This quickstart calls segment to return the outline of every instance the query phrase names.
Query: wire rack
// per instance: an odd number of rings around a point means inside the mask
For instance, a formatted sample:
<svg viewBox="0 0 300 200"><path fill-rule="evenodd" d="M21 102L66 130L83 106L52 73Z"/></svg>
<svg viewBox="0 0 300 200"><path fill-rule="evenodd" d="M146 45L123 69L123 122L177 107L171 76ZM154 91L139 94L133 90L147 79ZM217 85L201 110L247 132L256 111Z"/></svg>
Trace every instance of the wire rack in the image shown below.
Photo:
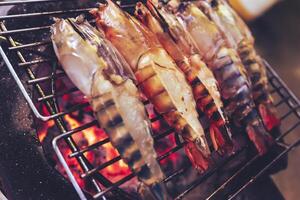
<svg viewBox="0 0 300 200"><path fill-rule="evenodd" d="M100 172L103 169L120 160L120 156L113 158L113 159L98 166L93 166L86 157L85 153L93 150L105 144L109 143L109 138L105 139L83 149L79 148L73 138L76 133L97 125L96 119L92 121L74 129L68 129L64 120L64 116L85 108L89 106L88 103L82 103L74 106L68 109L62 110L58 108L57 101L65 95L79 91L75 88L71 88L63 91L54 91L50 92L43 87L52 83L56 80L62 78L66 78L64 72L58 69L53 72L53 67L57 63L53 52L45 55L38 50L41 48L51 47L49 35L49 29L52 22L51 17L77 16L82 13L88 13L89 7L72 8L48 10L34 13L22 12L11 15L0 16L0 35L2 42L0 48L0 53L9 70L27 101L34 114L39 120L46 121L53 120L60 133L52 142L54 149L70 180L79 196L80 199L87 199L86 195L80 187L65 159L58 145L59 141L64 140L72 152L68 157L75 158L82 168L81 178L89 181L95 189L94 199L136 199L136 196L120 188L121 185L134 178L135 174L132 173L117 182L113 182L104 177ZM257 155L252 153L249 158L242 162L210 193L204 198L211 199L220 199L220 194L222 199L233 199L246 188L256 180L271 169L293 149L299 146L300 142L300 136L290 144L284 144L282 141L289 135L298 133L300 122L300 102L296 97L272 68L268 66L268 74L271 92L273 96L282 121L282 128L281 133L276 140L277 144L286 147L275 154L261 158ZM175 200L184 198L194 191L207 180L235 160L242 154L248 151L249 148L245 147L235 154L229 157L217 160L216 164L203 174L196 176L192 182L179 189L181 190L172 196ZM0 7L20 5L45 5L51 3L59 3L67 1L51 0L30 0L26 1L14 1L0 2ZM189 164L169 172L163 182L168 183L181 176L185 176L189 168ZM169 158L174 153L182 150L183 145L178 138L175 147L158 156L159 161ZM169 129L154 135L154 140L156 142L174 133L173 129ZM35 69L41 67L49 67L49 75L38 76ZM43 35L43 40L22 40L26 35ZM47 108L49 115L43 115L36 103L44 104ZM31 24L35 24L28 27L23 24L24 20L31 20ZM20 77L24 73L28 74L26 82ZM38 94L38 98L33 98L31 88ZM150 120L153 121L161 120L161 116L156 116ZM125 5L123 9L130 9L134 5Z"/></svg>

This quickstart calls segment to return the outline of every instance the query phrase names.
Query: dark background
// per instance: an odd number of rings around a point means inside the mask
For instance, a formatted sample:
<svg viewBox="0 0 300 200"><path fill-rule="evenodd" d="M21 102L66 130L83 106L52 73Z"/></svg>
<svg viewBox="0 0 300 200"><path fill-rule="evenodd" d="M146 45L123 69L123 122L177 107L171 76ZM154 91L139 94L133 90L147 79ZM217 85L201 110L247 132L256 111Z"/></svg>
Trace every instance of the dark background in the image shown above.
<svg viewBox="0 0 300 200"><path fill-rule="evenodd" d="M276 5L262 16L249 24L256 38L256 45L259 51L268 61L279 74L298 97L300 97L300 0L285 0ZM289 168L272 177L279 189L287 200L294 200L299 199L300 193L299 187L300 183L300 174L299 170L300 162L300 151L299 149L289 153ZM295 136L293 137L289 137L287 142L295 141Z"/></svg>

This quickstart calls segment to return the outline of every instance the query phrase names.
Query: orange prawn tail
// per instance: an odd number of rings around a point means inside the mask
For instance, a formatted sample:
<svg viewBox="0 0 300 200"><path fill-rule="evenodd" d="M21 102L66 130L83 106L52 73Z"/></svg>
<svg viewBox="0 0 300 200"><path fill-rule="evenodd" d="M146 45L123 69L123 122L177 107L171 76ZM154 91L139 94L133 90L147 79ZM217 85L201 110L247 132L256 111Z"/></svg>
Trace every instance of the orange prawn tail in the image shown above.
<svg viewBox="0 0 300 200"><path fill-rule="evenodd" d="M275 110L274 109L273 105L265 104L260 104L258 107L259 112L265 126L268 132L269 130L270 132L276 128L278 128L279 127L281 123L279 117L278 119L277 114Z"/></svg>
<svg viewBox="0 0 300 200"><path fill-rule="evenodd" d="M210 136L214 149L217 151L222 155L231 155L235 152L234 151L233 145L228 135L229 131L225 124L221 126L219 126L215 124L211 124L209 130Z"/></svg>
<svg viewBox="0 0 300 200"><path fill-rule="evenodd" d="M198 170L201 174L202 173L208 169L211 164L211 161L209 155L208 155L203 151L199 149L199 145L197 145L197 142L190 142L190 141L185 144L184 148L187 156L191 162L194 168Z"/></svg>
<svg viewBox="0 0 300 200"><path fill-rule="evenodd" d="M274 144L274 140L273 139L269 133L267 133L259 119L257 119L247 124L246 130L249 138L253 143L256 148L257 152L258 150L259 155L263 155L267 153L269 147L273 145Z"/></svg>
<svg viewBox="0 0 300 200"><path fill-rule="evenodd" d="M221 114L216 105L212 97L209 93L205 86L198 78L193 76L193 73L189 72L191 73L187 73L189 82L192 87L194 96L197 102L197 109L202 112L206 115L210 122L210 136L215 150L219 152L221 155L226 154L231 154L233 150L232 146L233 146L229 137L230 132L228 128L227 127L226 121L222 118Z"/></svg>

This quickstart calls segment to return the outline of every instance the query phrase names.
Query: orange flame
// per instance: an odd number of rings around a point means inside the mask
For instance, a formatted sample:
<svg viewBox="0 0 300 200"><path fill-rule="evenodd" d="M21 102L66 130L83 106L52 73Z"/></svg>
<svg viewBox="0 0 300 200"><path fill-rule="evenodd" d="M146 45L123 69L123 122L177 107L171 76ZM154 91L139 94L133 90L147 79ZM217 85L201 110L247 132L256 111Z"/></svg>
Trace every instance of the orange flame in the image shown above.
<svg viewBox="0 0 300 200"><path fill-rule="evenodd" d="M48 129L54 126L55 124L54 120L50 120L49 122L48 120L44 126L40 128L38 135L39 140L42 144L47 135Z"/></svg>
<svg viewBox="0 0 300 200"><path fill-rule="evenodd" d="M72 136L74 140L78 145L81 150L88 147L107 138L106 133L101 129L95 126L93 126L80 132L76 133ZM85 157L95 166L97 166L109 161L119 156L117 150L113 147L111 143L106 143L97 149L84 153ZM111 181L115 182L123 178L131 173L130 169L127 165L123 160L119 160L119 161L101 170L101 174L103 175ZM85 187L85 182L79 177L82 172L81 168L75 158L70 158L67 156L71 154L70 149L63 143L59 145L61 150L76 179L81 187ZM39 129L38 137L42 144L44 142L50 128L54 127L55 124L53 120L51 120L43 124ZM81 126L87 122L81 122L70 115L65 115L64 119L69 127L71 129L75 129ZM67 176L63 169L59 164L56 168L64 175Z"/></svg>
<svg viewBox="0 0 300 200"><path fill-rule="evenodd" d="M107 135L104 131L96 126L91 127L74 134L72 137L81 150L106 139ZM111 143L107 143L91 151L86 152L84 155L94 167L98 166L111 160L119 156L118 152ZM113 183L118 181L123 178L129 175L131 172L129 168L125 162L121 158L120 160L111 165L108 166L100 171L100 173ZM83 172L79 164L75 158L70 158L68 157L72 152L62 140L59 145L64 157L72 171L79 185L89 191L88 186L84 179L80 178L80 176ZM75 129L85 124L92 119L90 115L87 115L88 121L85 117L79 120L76 116L70 115L65 115L64 119L69 129ZM47 141L45 139L50 132L49 131L50 129L55 127L55 122L52 120L42 124L38 129L38 137L42 144ZM171 148L175 146L175 140L173 135L169 135L169 144L162 143L161 148L157 149L159 154L164 154ZM158 120L152 123L152 129L155 134L162 131L166 128L162 120ZM169 156L168 158L161 161L163 165L166 163L171 162L175 166L176 161L181 156L175 153ZM147 109L150 120L151 119L155 118L156 115L153 109L153 106L149 105ZM58 161L56 167L60 173L67 177L67 176L62 166ZM132 183L129 187L136 183L134 179ZM46 107L41 108L46 112ZM83 110L87 112L90 110Z"/></svg>

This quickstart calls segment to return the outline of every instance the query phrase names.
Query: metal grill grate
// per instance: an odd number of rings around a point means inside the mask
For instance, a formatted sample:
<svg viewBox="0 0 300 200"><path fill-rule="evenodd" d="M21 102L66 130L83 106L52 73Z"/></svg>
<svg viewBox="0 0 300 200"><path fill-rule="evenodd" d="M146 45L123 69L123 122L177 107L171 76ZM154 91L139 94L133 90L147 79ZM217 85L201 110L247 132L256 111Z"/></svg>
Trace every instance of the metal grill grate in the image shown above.
<svg viewBox="0 0 300 200"><path fill-rule="evenodd" d="M104 199L113 197L119 199L137 199L135 196L121 189L120 186L136 176L133 173L114 183L103 176L99 171L120 160L119 156L109 161L98 166L93 166L84 155L85 153L93 150L105 144L109 143L109 138L105 139L83 149L80 149L72 137L81 131L97 125L95 120L85 124L75 129L68 129L63 119L65 115L78 111L89 106L88 103L79 104L71 108L59 111L57 101L65 95L77 92L77 88L72 88L62 91L45 91L44 86L53 84L54 81L61 78L66 78L64 72L58 68L54 72L52 69L56 64L56 60L54 54L45 55L38 50L39 48L51 47L49 35L49 28L52 23L50 19L53 16L75 16L86 12L91 8L78 8L80 7L61 10L51 10L43 12L26 13L26 12L12 15L0 16L0 35L4 41L0 47L0 53L16 82L20 88L33 112L37 118L43 121L53 120L61 134L53 140L53 147L69 178L81 199L86 199L85 195L73 175L57 144L60 140L64 140L68 145L72 152L68 157L75 158L82 168L83 172L81 178L89 180L94 187L96 192L93 197L95 199ZM271 91L282 119L282 133L276 140L279 145L283 145L287 148L274 155L269 159L261 158L257 155L252 155L250 159L240 163L236 170L231 173L207 198L214 199L220 195L232 199L264 173L271 168L290 151L300 145L300 138L287 145L283 144L281 141L291 134L297 134L300 123L300 102L271 67L268 67L268 74L271 87ZM246 147L234 155L225 159L218 159L213 167L208 171L201 175L195 177L192 183L186 185L175 194L174 199L182 199L205 181L235 160L249 148ZM0 8L4 6L19 5L27 4L30 5L63 2L58 0L30 0L26 1L16 1L0 2ZM170 182L176 178L185 175L190 168L188 164L181 168L168 172L164 183ZM183 145L177 137L176 146L158 157L158 160L169 159L170 155L182 150ZM165 131L154 135L154 139L156 142L174 133L171 128ZM39 67L49 67L49 75L36 76L35 69ZM29 35L45 35L42 41L38 41L22 40ZM48 108L49 115L42 115L40 110L36 107L36 103L44 104ZM27 20L33 20L34 26L24 26L20 20ZM38 98L33 98L27 86L32 86L38 95ZM28 75L28 79L25 84L19 75L24 72ZM233 186L233 182L240 180L243 175L243 181L236 186ZM161 119L159 115L150 120L154 122ZM126 5L123 9L129 9L134 5Z"/></svg>

